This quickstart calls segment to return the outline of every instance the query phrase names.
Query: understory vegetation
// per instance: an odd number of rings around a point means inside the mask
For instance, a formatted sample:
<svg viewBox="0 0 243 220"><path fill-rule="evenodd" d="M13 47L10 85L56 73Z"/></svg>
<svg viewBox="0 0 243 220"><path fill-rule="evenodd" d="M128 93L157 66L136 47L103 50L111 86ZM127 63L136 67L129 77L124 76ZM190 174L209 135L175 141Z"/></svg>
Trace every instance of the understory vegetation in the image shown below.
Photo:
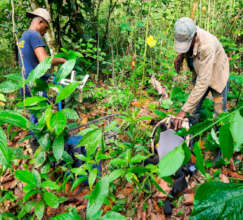
<svg viewBox="0 0 243 220"><path fill-rule="evenodd" d="M23 220L36 219L68 220L79 219L97 220L140 219L189 219L193 220L220 219L243 219L243 99L242 95L243 77L242 73L243 59L243 2L239 0L142 0L18 0L0 0L0 53L0 141L0 219L19 219ZM200 122L190 128L177 131L178 135L189 138L194 147L190 147L187 140L163 157L157 165L144 163L153 155L151 145L151 133L158 122L170 115L177 115L192 89L192 75L185 62L180 73L176 73L173 62L177 55L174 49L173 27L176 20L183 16L191 17L197 25L215 35L221 42L229 58L230 68L230 85L228 97L228 111L214 118L213 111L213 102L210 96L203 103ZM26 80L22 77L16 54L17 50L16 41L29 26L30 20L25 16L26 11L30 11L35 7L47 8L51 14L55 45L48 43L50 56L42 62L32 71ZM164 217L165 198L171 190L176 171L190 162L195 163L196 173L188 179L188 188L171 201L174 208L171 216ZM67 62L55 68L51 67L52 57L65 57ZM21 97L19 93L24 84L31 86L31 97ZM62 79L70 79L71 71L75 71L75 81L64 87L60 85ZM153 76L162 86L162 95L158 93L151 83ZM49 73L56 78L47 82L40 78ZM38 117L38 124L33 124L30 120L30 113ZM80 83L88 74L89 77L84 87L80 90ZM68 143L73 135L72 143L77 151L71 152ZM39 96L39 91L44 91L48 93L48 98ZM220 149L221 154L220 159L214 160ZM32 131L35 135L36 143L33 143ZM154 141L158 141L158 133Z"/></svg>

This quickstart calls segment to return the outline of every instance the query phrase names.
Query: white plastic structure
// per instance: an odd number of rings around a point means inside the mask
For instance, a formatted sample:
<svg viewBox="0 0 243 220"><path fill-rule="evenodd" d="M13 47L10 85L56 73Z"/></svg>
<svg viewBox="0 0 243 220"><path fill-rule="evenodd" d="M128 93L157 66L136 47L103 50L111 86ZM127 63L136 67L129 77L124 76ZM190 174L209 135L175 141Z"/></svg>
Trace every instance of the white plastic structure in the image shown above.
<svg viewBox="0 0 243 220"><path fill-rule="evenodd" d="M63 79L58 82L58 84L60 84L66 86L73 82L75 82L75 79L76 71L72 71L71 74L71 78L69 79ZM83 77L85 78L81 81L79 81L79 86L77 87L80 91L81 92L87 81L89 77L89 75L87 74ZM50 81L53 81L53 77L51 77Z"/></svg>

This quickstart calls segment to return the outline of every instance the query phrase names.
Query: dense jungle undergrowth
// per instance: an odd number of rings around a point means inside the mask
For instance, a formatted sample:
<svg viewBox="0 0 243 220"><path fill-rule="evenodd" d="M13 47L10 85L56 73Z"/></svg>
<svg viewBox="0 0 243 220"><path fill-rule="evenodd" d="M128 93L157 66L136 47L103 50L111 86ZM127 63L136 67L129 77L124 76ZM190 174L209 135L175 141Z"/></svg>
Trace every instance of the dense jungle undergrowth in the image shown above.
<svg viewBox="0 0 243 220"><path fill-rule="evenodd" d="M77 219L102 220L137 219L190 219L194 220L219 219L243 219L243 168L242 164L243 136L242 58L243 52L243 4L241 0L159 0L77 0L19 0L0 0L0 53L0 140L0 219L19 219L23 220L36 219L69 220ZM197 25L215 35L221 42L229 58L230 66L230 85L228 97L228 111L213 118L213 102L210 96L203 103L200 122L189 129L181 129L176 134L193 139L193 149L185 142L166 155L157 165L144 163L152 155L151 142L151 133L157 123L169 115L176 115L186 100L192 87L192 75L185 63L180 74L176 73L173 63L175 58L173 28L175 21L182 16L192 17ZM69 61L55 69L51 69L51 57L47 58L32 71L27 80L23 79L16 58L16 41L29 26L30 21L24 13L37 7L48 8L52 18L52 27L45 38L51 55L64 57ZM192 176L187 175L188 187L171 201L173 207L172 216L165 216L164 209L166 197L171 190L176 171L188 162L195 163L196 170ZM19 91L24 83L32 86L32 97L21 97ZM75 81L64 87L58 84L63 78L69 79L73 69L76 73ZM50 72L56 79L47 83L39 78ZM150 84L155 78L161 85L160 93ZM81 92L79 87L86 74L90 76ZM38 118L38 124L33 124L30 120L30 112ZM38 92L44 88L49 98L38 96ZM34 132L37 141L34 143L30 132ZM220 148L221 157L214 163ZM76 145L76 152L69 150Z"/></svg>

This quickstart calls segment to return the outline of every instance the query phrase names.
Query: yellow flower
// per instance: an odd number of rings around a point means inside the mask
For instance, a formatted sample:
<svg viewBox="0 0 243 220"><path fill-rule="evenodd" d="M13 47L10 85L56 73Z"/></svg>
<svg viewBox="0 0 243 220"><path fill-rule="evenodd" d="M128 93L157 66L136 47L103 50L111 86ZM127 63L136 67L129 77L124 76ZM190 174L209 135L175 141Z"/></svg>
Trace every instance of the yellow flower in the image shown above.
<svg viewBox="0 0 243 220"><path fill-rule="evenodd" d="M151 34L148 38L147 36L146 42L151 48L155 46L157 41Z"/></svg>

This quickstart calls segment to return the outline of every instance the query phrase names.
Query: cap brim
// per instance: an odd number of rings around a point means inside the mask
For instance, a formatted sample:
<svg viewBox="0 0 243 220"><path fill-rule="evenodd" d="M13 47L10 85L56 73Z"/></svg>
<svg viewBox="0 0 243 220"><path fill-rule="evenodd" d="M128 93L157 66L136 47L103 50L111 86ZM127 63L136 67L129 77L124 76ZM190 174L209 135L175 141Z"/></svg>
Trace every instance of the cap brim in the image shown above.
<svg viewBox="0 0 243 220"><path fill-rule="evenodd" d="M189 51L191 44L192 40L188 41L180 42L181 41L177 41L175 39L174 48L177 53L185 53Z"/></svg>
<svg viewBox="0 0 243 220"><path fill-rule="evenodd" d="M30 12L26 12L26 16L30 18L32 18L36 16L43 18L47 23L49 26L49 22L43 17L41 15Z"/></svg>

